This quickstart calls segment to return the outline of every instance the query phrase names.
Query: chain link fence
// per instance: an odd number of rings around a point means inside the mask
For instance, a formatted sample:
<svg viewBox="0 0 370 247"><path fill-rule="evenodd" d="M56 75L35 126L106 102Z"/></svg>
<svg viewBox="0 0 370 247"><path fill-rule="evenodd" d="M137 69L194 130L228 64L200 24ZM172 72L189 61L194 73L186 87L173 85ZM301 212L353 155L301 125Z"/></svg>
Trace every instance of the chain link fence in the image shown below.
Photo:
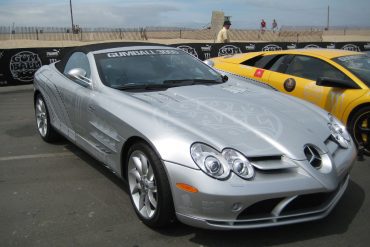
<svg viewBox="0 0 370 247"><path fill-rule="evenodd" d="M56 41L94 41L117 40L137 40L160 39L185 39L215 41L218 30L204 29L174 28L155 27L143 28L80 28L73 30L71 28L51 27L18 27L0 26L0 40L33 40ZM230 29L231 40L238 42L242 41L265 42L321 42L324 30L287 30L283 29L276 31L265 30L265 31L258 30Z"/></svg>

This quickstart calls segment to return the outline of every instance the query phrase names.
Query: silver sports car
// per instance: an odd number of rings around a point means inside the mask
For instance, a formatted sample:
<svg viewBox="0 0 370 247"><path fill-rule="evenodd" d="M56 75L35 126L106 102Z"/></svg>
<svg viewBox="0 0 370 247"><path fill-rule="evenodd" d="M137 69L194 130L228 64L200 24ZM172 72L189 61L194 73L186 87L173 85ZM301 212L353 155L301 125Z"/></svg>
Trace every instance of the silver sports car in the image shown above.
<svg viewBox="0 0 370 247"><path fill-rule="evenodd" d="M239 229L272 226L301 222L323 218L333 209L345 191L349 180L349 172L356 156L356 148L344 126L333 116L309 103L257 85L252 81L220 73L184 51L162 45L145 43L109 43L79 47L66 54L60 62L41 67L35 75L34 86L34 103L38 132L45 141L50 142L62 135L103 163L128 183L131 201L138 216L148 226L159 227L168 225L176 219L192 226L213 229Z"/></svg>

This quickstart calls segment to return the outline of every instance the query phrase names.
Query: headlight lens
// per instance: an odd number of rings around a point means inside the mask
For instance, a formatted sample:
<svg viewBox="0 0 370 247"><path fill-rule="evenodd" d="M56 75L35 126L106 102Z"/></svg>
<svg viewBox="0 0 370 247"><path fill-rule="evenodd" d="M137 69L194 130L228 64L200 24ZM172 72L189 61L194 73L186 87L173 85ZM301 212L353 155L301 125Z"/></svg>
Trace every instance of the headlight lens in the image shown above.
<svg viewBox="0 0 370 247"><path fill-rule="evenodd" d="M351 138L345 126L336 118L333 115L329 114L328 113L329 119L329 121L328 126L330 130L332 135L334 138L342 148L348 148Z"/></svg>
<svg viewBox="0 0 370 247"><path fill-rule="evenodd" d="M191 147L191 155L194 161L200 168L204 172L208 175L215 178L220 179L227 179L232 171L240 177L246 179L250 179L254 177L254 169L250 162L242 154L235 150L231 149L226 149L221 153L209 146L205 144L199 143L194 143Z"/></svg>
<svg viewBox="0 0 370 247"><path fill-rule="evenodd" d="M223 156L233 171L239 176L245 179L250 179L254 177L254 169L252 165L246 157L237 151L232 149L225 149L222 153Z"/></svg>
<svg viewBox="0 0 370 247"><path fill-rule="evenodd" d="M206 156L204 163L206 168L208 172L215 176L219 176L223 174L223 170L221 162L215 157L213 156L208 156L207 158Z"/></svg>

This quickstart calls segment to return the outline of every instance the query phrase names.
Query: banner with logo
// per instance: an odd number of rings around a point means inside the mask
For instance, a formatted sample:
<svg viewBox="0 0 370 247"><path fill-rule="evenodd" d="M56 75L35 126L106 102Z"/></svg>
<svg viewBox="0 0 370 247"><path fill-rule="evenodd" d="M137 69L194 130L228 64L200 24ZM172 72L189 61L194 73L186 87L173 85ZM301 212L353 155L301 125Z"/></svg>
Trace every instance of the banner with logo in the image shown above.
<svg viewBox="0 0 370 247"><path fill-rule="evenodd" d="M201 60L205 60L213 57L224 56L257 51L276 51L289 49L314 48L343 49L353 51L370 51L370 42L308 42L300 43L282 42L260 43L246 42L244 43L230 43L226 44L210 43L193 43L175 44L170 46L179 48L196 57ZM42 65L46 65L60 60L64 53L69 51L72 47L65 48L56 47L52 48L35 48L13 49L0 49L0 86L6 86L28 84L32 84L34 74Z"/></svg>
<svg viewBox="0 0 370 247"><path fill-rule="evenodd" d="M222 44L208 43L177 44L172 46L180 48L194 56L202 60L214 57L229 55L234 55L234 54L251 52L262 51L275 51L291 49L299 49L318 48L337 49L341 49L353 51L370 51L370 42L306 42L298 43L282 42L260 43L256 43L248 42L246 43L234 43Z"/></svg>
<svg viewBox="0 0 370 247"><path fill-rule="evenodd" d="M34 73L43 65L49 64L57 61L61 59L62 52L64 52L69 48L60 48L36 48L14 49L8 49L4 50L0 49L0 86L20 85L25 84L31 84L33 80Z"/></svg>

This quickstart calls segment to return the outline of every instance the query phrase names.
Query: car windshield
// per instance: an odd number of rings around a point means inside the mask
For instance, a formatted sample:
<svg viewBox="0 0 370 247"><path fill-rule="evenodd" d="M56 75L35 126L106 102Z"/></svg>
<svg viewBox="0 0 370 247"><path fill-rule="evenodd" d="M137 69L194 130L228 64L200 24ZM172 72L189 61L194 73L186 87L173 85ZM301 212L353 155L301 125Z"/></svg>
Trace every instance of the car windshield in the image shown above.
<svg viewBox="0 0 370 247"><path fill-rule="evenodd" d="M356 55L344 56L333 59L333 60L346 68L350 71L360 79L369 87L370 87L370 57L367 55L359 54L361 55Z"/></svg>
<svg viewBox="0 0 370 247"><path fill-rule="evenodd" d="M222 76L211 68L192 56L180 50L170 49L143 49L141 50L129 50L96 54L95 58L101 80L107 86L123 90L128 89L149 89L162 88L186 85L191 85L201 83L223 83Z"/></svg>

